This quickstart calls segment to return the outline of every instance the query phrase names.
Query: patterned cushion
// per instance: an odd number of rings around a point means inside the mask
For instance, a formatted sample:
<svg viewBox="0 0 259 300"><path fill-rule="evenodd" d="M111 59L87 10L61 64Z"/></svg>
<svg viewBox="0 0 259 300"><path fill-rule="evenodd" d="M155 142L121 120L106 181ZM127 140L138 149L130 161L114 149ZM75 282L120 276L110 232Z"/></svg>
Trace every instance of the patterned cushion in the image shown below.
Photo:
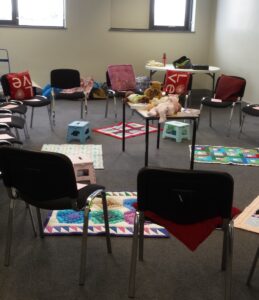
<svg viewBox="0 0 259 300"><path fill-rule="evenodd" d="M166 93L172 94L176 94L180 95L184 94L188 91L188 87L190 78L190 73L184 72L180 72L169 70L167 70L166 75L165 81L163 89Z"/></svg>
<svg viewBox="0 0 259 300"><path fill-rule="evenodd" d="M111 84L111 88L116 91L126 91L135 90L136 86L136 83L134 71L132 65L111 65L109 66L108 67L108 71L109 79Z"/></svg>
<svg viewBox="0 0 259 300"><path fill-rule="evenodd" d="M28 71L24 71L26 72L16 73L10 73L6 75L9 84L10 94L11 98L17 100L23 100L30 99L35 96L34 95L31 79L29 74Z"/></svg>

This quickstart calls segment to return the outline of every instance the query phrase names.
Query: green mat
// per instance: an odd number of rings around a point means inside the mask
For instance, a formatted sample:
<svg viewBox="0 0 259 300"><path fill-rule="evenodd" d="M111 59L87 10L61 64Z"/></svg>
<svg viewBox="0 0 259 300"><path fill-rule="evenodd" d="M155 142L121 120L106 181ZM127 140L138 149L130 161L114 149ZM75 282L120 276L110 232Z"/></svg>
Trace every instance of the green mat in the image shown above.
<svg viewBox="0 0 259 300"><path fill-rule="evenodd" d="M227 164L242 165L259 166L259 148L254 148L252 149L236 147L217 146L201 145L196 145L195 150L194 161L198 163L210 163ZM190 148L191 151L191 145Z"/></svg>

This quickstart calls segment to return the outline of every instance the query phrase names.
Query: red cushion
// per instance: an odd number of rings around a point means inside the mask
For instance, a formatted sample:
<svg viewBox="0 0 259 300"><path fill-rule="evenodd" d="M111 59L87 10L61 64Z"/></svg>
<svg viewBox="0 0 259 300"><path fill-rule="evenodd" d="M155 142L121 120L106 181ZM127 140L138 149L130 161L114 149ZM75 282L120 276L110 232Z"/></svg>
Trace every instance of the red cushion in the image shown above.
<svg viewBox="0 0 259 300"><path fill-rule="evenodd" d="M216 217L196 223L190 224L178 224L166 219L161 217L155 213L151 211L144 211L145 216L155 223L166 228L169 232L188 247L192 251L196 250L197 247L218 227L222 225L222 217ZM241 211L237 208L233 207L232 210L232 219ZM137 210L137 203L133 205Z"/></svg>
<svg viewBox="0 0 259 300"><path fill-rule="evenodd" d="M190 73L184 72L178 72L170 70L167 70L166 75L165 83L163 89L166 93L172 94L176 94L181 95L186 93L187 91L190 77Z"/></svg>
<svg viewBox="0 0 259 300"><path fill-rule="evenodd" d="M217 84L215 98L220 99L223 101L230 101L235 102L239 96L241 91L244 89L245 84L245 80L238 78L233 77L224 75L221 75L219 79Z"/></svg>
<svg viewBox="0 0 259 300"><path fill-rule="evenodd" d="M31 79L29 74L28 71L24 71L26 72L15 73L11 73L6 75L9 84L10 94L11 98L17 100L25 100L30 99L34 97L33 89Z"/></svg>

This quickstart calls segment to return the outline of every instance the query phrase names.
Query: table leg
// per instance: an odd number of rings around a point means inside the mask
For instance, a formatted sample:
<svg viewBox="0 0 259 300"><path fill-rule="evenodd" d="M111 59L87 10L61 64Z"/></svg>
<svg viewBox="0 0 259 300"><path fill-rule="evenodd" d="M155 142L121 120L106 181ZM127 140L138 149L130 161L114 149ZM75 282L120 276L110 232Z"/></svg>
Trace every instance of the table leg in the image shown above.
<svg viewBox="0 0 259 300"><path fill-rule="evenodd" d="M195 150L196 136L196 132L197 122L196 124L197 120L195 119L193 119L193 130L192 139L191 154L190 169L193 170L194 166L194 154Z"/></svg>
<svg viewBox="0 0 259 300"><path fill-rule="evenodd" d="M150 120L146 119L146 127L145 142L145 167L148 166L148 159L149 143L149 121Z"/></svg>
<svg viewBox="0 0 259 300"><path fill-rule="evenodd" d="M160 143L160 132L161 126L159 122L158 121L158 126L157 130L158 128L157 137L157 149L159 149Z"/></svg>
<svg viewBox="0 0 259 300"><path fill-rule="evenodd" d="M122 120L123 118L122 123L122 150L124 153L125 149L125 123L126 115L125 117L126 111L126 105L124 100L123 102L123 106L122 104L123 109L122 113L123 117Z"/></svg>

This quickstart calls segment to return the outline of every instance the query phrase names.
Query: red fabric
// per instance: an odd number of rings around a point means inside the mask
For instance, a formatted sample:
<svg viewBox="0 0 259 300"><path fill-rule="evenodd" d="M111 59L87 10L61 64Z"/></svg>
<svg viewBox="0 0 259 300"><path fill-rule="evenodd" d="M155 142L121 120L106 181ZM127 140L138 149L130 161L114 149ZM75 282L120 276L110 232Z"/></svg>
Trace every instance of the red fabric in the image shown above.
<svg viewBox="0 0 259 300"><path fill-rule="evenodd" d="M183 243L192 251L196 250L196 249L214 230L222 224L222 217L217 217L203 221L198 223L190 224L178 224L171 221L163 218L151 211L145 211L145 216L151 220L155 223L166 228L170 233ZM241 212L238 208L232 207L232 218ZM133 206L137 209L137 204Z"/></svg>
<svg viewBox="0 0 259 300"><path fill-rule="evenodd" d="M169 70L166 71L166 76L165 83L163 89L164 92L171 94L179 94L177 95L185 94L187 91L190 78L190 73L186 72L180 72Z"/></svg>
<svg viewBox="0 0 259 300"><path fill-rule="evenodd" d="M136 83L134 71L132 65L112 65L108 66L108 73L111 84L112 89L116 91L126 91L135 90L136 88Z"/></svg>
<svg viewBox="0 0 259 300"><path fill-rule="evenodd" d="M29 74L26 70L25 72L17 73L11 73L6 76L8 80L10 91L10 95L12 99L19 100L25 100L30 99L34 97L33 89L31 79Z"/></svg>
<svg viewBox="0 0 259 300"><path fill-rule="evenodd" d="M216 99L220 99L223 101L230 101L234 102L238 99L240 92L244 87L246 82L242 79L231 77L232 76L221 75L217 84L215 96Z"/></svg>

